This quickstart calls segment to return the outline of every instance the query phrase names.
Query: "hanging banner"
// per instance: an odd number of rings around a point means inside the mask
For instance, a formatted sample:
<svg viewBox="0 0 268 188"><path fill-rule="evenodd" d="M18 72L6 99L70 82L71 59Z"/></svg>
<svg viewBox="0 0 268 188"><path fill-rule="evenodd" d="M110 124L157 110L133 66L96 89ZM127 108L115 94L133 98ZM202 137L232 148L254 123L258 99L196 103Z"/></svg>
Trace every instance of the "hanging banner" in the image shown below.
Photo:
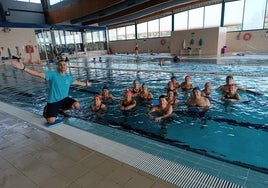
<svg viewBox="0 0 268 188"><path fill-rule="evenodd" d="M26 45L25 48L26 53L30 53L30 54L34 52L34 48L33 45Z"/></svg>

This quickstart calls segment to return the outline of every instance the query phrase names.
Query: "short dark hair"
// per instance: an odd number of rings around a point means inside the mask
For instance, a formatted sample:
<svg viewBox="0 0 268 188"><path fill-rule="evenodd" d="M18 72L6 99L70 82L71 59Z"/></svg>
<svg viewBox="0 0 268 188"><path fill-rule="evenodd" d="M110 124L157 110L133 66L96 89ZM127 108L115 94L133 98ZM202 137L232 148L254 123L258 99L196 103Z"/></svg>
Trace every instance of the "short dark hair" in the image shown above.
<svg viewBox="0 0 268 188"><path fill-rule="evenodd" d="M173 79L177 79L176 76L172 76L171 79L172 80Z"/></svg>
<svg viewBox="0 0 268 188"><path fill-rule="evenodd" d="M229 75L225 78L228 79L233 79L233 76Z"/></svg>
<svg viewBox="0 0 268 188"><path fill-rule="evenodd" d="M163 98L167 98L166 97L165 95L161 95L160 94L159 99Z"/></svg>

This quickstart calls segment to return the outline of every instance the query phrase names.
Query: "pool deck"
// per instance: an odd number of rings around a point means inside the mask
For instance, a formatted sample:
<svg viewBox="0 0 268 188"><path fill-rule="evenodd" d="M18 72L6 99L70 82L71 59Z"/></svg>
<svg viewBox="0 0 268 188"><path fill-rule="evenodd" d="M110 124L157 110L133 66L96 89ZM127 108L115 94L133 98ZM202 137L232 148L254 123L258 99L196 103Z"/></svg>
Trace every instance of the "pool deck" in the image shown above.
<svg viewBox="0 0 268 188"><path fill-rule="evenodd" d="M70 126L64 123L53 127L47 128L43 117L18 108L5 103L0 102L0 131L1 138L0 153L1 173L0 184L1 188L7 188L18 187L22 188L43 187L55 188L86 187L99 188L103 187L116 188L134 188L138 187L147 188L196 187L242 188L243 186L233 183L188 167L183 165L178 164L135 148L126 145ZM203 165L212 165L210 161L205 162L198 156L197 158L193 157L193 160L201 160ZM145 140L135 140L137 142L130 140L134 144L146 144ZM157 147L168 149L168 147L159 143L150 147ZM140 136L126 132L122 134L128 134L134 137L140 137ZM188 157L181 152L181 157L185 158L189 158L192 154ZM113 129L112 134L119 136ZM180 149L176 148L178 153L173 155L178 155ZM124 142L128 142L124 136Z"/></svg>
<svg viewBox="0 0 268 188"><path fill-rule="evenodd" d="M44 119L35 115L29 115L33 117L29 121L25 121L25 115L28 112L23 112L18 108L11 116L10 111L14 110L13 107L8 108L5 104L1 103L0 116L0 136L1 142L0 151L0 162L1 166L0 187L3 188L33 188L37 187L62 188L98 187L99 188L135 188L139 187L146 188L165 188L178 187L167 182L117 160L84 146L63 137L53 131L57 131L57 127L49 128L50 130L41 124L36 126L36 120L44 123ZM72 130L66 130L67 132Z"/></svg>

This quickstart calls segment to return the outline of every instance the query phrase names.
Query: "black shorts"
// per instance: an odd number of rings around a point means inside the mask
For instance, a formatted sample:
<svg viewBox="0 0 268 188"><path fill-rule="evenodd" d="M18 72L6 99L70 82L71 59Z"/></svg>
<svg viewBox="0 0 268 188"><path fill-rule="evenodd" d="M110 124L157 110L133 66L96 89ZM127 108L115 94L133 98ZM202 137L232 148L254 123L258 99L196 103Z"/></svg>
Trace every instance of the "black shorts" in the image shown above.
<svg viewBox="0 0 268 188"><path fill-rule="evenodd" d="M78 102L77 101L69 97L67 97L57 102L53 103L47 103L47 106L46 117L57 117L59 112L59 110L61 110L70 109L74 102Z"/></svg>

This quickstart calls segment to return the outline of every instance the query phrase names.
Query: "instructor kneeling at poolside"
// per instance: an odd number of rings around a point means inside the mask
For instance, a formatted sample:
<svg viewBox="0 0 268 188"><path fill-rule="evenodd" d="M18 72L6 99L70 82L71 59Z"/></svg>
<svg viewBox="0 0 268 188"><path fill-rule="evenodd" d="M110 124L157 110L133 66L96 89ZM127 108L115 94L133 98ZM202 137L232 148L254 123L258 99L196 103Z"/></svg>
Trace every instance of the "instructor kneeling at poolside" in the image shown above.
<svg viewBox="0 0 268 188"><path fill-rule="evenodd" d="M13 60L12 62L11 60L12 67L13 66L26 72L34 76L42 78L48 81L49 83L49 91L48 96L47 105L44 110L44 115L48 123L54 123L58 115L58 113L62 113L65 114L65 110L66 111L70 109L78 109L80 106L79 102L69 97L68 98L69 91L71 84L82 86L91 86L91 83L87 81L85 82L81 82L76 80L72 76L67 74L66 72L67 68L66 62L63 60L59 60L58 65L57 63L58 67L57 71L38 72L32 69L27 68L22 62L18 62L17 60Z"/></svg>

